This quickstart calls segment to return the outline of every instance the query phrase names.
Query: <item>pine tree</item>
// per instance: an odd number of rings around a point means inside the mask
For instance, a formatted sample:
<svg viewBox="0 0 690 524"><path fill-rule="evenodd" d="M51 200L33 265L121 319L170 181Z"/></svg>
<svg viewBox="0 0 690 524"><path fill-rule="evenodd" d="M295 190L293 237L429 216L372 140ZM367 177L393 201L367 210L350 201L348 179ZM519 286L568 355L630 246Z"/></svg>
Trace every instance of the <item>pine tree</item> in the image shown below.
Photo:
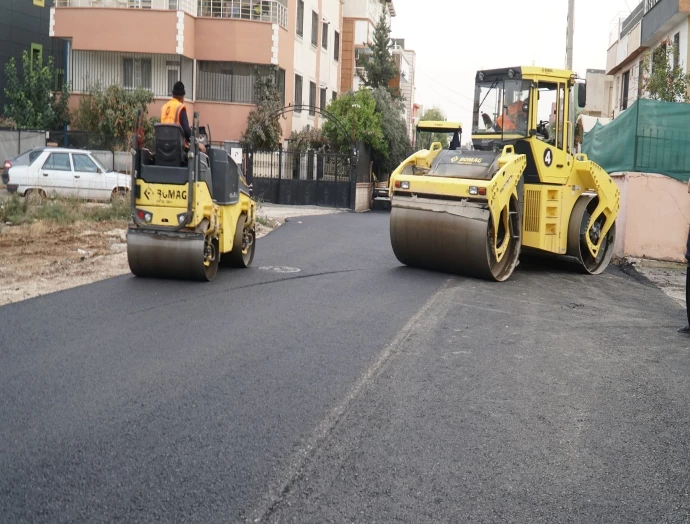
<svg viewBox="0 0 690 524"><path fill-rule="evenodd" d="M371 47L372 54L363 60L362 66L365 72L359 74L365 86L372 89L383 87L387 89L394 98L400 98L399 88L392 89L389 85L397 74L397 67L391 53L392 43L390 37L391 30L386 21L385 11L383 11L375 30L373 38L373 43Z"/></svg>

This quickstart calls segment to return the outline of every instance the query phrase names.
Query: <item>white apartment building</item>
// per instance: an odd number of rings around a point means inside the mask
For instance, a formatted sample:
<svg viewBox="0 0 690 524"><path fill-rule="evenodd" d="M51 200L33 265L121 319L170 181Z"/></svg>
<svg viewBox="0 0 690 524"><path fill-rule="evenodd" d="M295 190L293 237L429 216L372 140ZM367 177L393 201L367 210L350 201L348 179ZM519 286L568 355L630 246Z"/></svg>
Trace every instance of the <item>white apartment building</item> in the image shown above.
<svg viewBox="0 0 690 524"><path fill-rule="evenodd" d="M386 16L387 21L390 26L391 18L395 16L395 8L392 0L344 0L343 13L342 58L340 91L345 92L358 89L360 84L359 78L357 74L357 62L362 54L366 53L373 40L374 30L383 12Z"/></svg>
<svg viewBox="0 0 690 524"><path fill-rule="evenodd" d="M404 99L404 118L406 122L409 136L412 141L415 127L415 119L414 108L416 96L415 78L416 60L416 54L414 50L405 49L405 43L404 39L393 39L393 45L392 53L398 70L398 76L394 79L392 87L398 87Z"/></svg>
<svg viewBox="0 0 690 524"><path fill-rule="evenodd" d="M343 2L339 0L296 0L296 22L294 54L294 78L290 79L294 86L294 97L293 104L297 106L302 105L325 109L330 101L335 99L340 91L340 73L343 9ZM313 109L293 112L292 129L298 132L306 129L319 127L320 115Z"/></svg>
<svg viewBox="0 0 690 524"><path fill-rule="evenodd" d="M644 0L625 18L621 17L614 20L608 49L606 73L612 77L608 93L610 116L614 118L629 107L636 100L645 94L640 92L641 79L644 72L641 68L642 54L648 50L654 50L664 46L667 39L678 47L678 54L674 57L687 73L690 60L690 46L688 40L690 21L690 3L679 0Z"/></svg>

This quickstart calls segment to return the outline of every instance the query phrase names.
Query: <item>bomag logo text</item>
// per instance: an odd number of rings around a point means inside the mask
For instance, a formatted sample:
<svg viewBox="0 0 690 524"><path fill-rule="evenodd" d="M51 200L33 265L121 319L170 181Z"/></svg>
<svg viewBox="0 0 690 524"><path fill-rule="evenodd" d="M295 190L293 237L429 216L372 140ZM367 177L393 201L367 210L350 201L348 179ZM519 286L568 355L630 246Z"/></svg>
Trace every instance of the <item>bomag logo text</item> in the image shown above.
<svg viewBox="0 0 690 524"><path fill-rule="evenodd" d="M169 200L178 199L187 199L187 190L164 189L157 189L157 195L159 199Z"/></svg>
<svg viewBox="0 0 690 524"><path fill-rule="evenodd" d="M478 164L482 163L482 159L480 158L472 158L466 157L468 158L462 157L464 158L459 158L458 162L460 163L467 164Z"/></svg>

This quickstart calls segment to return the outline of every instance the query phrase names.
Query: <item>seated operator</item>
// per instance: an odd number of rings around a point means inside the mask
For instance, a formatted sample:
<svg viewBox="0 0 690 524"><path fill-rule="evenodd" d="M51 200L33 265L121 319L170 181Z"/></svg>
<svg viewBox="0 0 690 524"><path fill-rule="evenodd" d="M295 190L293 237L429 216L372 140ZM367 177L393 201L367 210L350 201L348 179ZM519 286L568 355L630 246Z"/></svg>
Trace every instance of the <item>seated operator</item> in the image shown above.
<svg viewBox="0 0 690 524"><path fill-rule="evenodd" d="M168 124L175 124L181 126L183 130L185 138L185 149L189 149L189 141L192 135L192 131L189 122L186 107L184 103L185 89L184 85L180 80L174 84L172 92L173 97L161 108L161 123ZM201 152L206 152L205 146L200 143L199 148Z"/></svg>

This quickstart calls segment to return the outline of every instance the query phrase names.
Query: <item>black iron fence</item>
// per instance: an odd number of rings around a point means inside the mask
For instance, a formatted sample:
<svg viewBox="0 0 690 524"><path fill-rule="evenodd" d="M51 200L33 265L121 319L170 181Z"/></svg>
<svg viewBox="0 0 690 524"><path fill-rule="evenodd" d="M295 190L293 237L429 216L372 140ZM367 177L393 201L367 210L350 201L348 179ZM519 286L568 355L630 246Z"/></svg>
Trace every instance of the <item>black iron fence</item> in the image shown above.
<svg viewBox="0 0 690 524"><path fill-rule="evenodd" d="M286 151L280 149L276 151L258 151L245 154L249 175L253 184L255 198L265 202L287 205L311 205L342 208L350 208L353 201L353 183L355 179L356 159L348 155L329 153Z"/></svg>

